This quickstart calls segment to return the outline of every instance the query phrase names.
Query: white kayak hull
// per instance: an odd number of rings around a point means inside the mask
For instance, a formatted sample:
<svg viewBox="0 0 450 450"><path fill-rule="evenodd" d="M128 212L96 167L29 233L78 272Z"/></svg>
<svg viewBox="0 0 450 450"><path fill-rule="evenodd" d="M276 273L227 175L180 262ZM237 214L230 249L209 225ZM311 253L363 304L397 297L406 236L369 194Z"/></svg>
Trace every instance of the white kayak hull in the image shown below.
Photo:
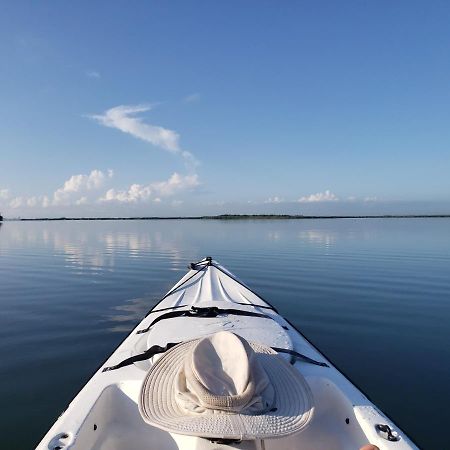
<svg viewBox="0 0 450 450"><path fill-rule="evenodd" d="M205 259L198 263L182 278L129 335L94 375L74 399L37 446L39 450L94 449L98 450L139 449L163 450L168 449L215 449L224 448L279 450L286 449L331 450L356 450L370 443L378 446L380 450L398 450L417 449L414 443L299 332L270 305L215 261ZM290 353L281 353L305 377L313 394L314 404L314 415L308 427L300 433L286 437L261 441L244 441L238 444L228 443L218 444L202 438L172 434L149 425L141 417L138 406L138 399L143 379L160 354L148 358L148 349L165 348L168 343L175 343L209 335L222 330L232 331L248 340L303 355L294 358Z"/></svg>

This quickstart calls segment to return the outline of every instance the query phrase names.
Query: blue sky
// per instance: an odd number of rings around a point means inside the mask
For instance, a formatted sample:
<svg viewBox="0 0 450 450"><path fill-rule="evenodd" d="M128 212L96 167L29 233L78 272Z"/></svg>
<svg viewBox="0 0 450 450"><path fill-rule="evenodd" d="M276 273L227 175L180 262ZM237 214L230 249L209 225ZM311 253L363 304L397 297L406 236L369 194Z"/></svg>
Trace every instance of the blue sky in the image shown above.
<svg viewBox="0 0 450 450"><path fill-rule="evenodd" d="M15 2L3 3L0 26L0 209L8 218L65 215L175 215L259 212L322 214L383 213L450 213L450 5L447 1L419 2L414 1L276 2L261 1L195 2Z"/></svg>

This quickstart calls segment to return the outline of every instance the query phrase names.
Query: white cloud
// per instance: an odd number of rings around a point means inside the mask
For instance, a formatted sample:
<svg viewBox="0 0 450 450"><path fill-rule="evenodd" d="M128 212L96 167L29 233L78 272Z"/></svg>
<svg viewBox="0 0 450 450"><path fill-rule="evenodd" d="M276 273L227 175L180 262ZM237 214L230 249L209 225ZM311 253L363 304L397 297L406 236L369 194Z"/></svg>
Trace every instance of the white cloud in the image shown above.
<svg viewBox="0 0 450 450"><path fill-rule="evenodd" d="M102 115L93 115L87 116L104 126L117 129L134 137L149 143L172 153L180 155L186 162L193 167L198 164L195 158L190 152L181 149L179 142L179 134L175 131L155 125L144 123L142 117L136 117L136 114L146 112L152 109L152 105L144 104L142 105L122 105L106 110Z"/></svg>
<svg viewBox="0 0 450 450"><path fill-rule="evenodd" d="M96 169L87 174L80 174L71 176L64 184L63 186L55 191L53 195L53 205L67 205L73 203L74 201L74 197L79 195L80 193L84 193L90 191L97 190L102 187L107 179L113 177L113 172L110 168L106 173ZM76 202L82 200L80 198L75 201ZM87 198L84 202L83 203L87 203ZM83 204L81 203L75 203L78 204Z"/></svg>
<svg viewBox="0 0 450 450"><path fill-rule="evenodd" d="M265 199L264 203L280 203L284 202L284 199L277 196L273 196L275 197L269 197L266 201Z"/></svg>
<svg viewBox="0 0 450 450"><path fill-rule="evenodd" d="M50 204L49 197L45 196L38 195L40 196L24 197L16 197L11 200L9 204L10 208L16 209L22 207L26 207L33 208L40 207L47 208Z"/></svg>
<svg viewBox="0 0 450 450"><path fill-rule="evenodd" d="M80 199L76 200L75 204L78 205L83 205L88 203L88 198L85 196L81 197Z"/></svg>
<svg viewBox="0 0 450 450"><path fill-rule="evenodd" d="M104 196L99 199L100 202L109 202L113 201L121 203L131 203L142 202L150 200L157 202L161 201L160 197L166 197L174 195L187 190L192 190L200 184L198 180L198 175L188 175L184 176L175 172L168 180L151 183L147 185L135 184L131 185L127 190L123 190L109 189Z"/></svg>
<svg viewBox="0 0 450 450"><path fill-rule="evenodd" d="M116 107L106 110L103 115L91 115L90 117L102 125L116 129L169 151L176 153L180 152L179 141L179 135L174 131L162 127L144 123L141 117L133 117L135 114L148 111L152 109L152 105L135 105L133 106L121 105Z"/></svg>
<svg viewBox="0 0 450 450"><path fill-rule="evenodd" d="M16 197L11 200L9 205L10 207L15 209L21 207L24 203L24 199L21 197Z"/></svg>
<svg viewBox="0 0 450 450"><path fill-rule="evenodd" d="M152 183L151 187L152 186L155 192L162 196L171 196L180 191L187 190L197 187L200 184L198 180L198 175L189 175L183 176L175 172L167 181Z"/></svg>
<svg viewBox="0 0 450 450"><path fill-rule="evenodd" d="M101 76L99 72L95 70L86 70L85 73L86 76L90 78L99 79L101 78Z"/></svg>
<svg viewBox="0 0 450 450"><path fill-rule="evenodd" d="M114 201L122 203L134 203L140 201L145 201L151 198L152 192L150 186L145 186L138 184L132 184L128 190L123 190L109 189L104 196L98 200L102 202L107 202Z"/></svg>
<svg viewBox="0 0 450 450"><path fill-rule="evenodd" d="M28 198L26 201L27 206L32 207L36 207L38 205L39 201L38 197L35 196Z"/></svg>
<svg viewBox="0 0 450 450"><path fill-rule="evenodd" d="M373 196L369 197L371 196L367 197L365 197L364 200L364 202L376 202L378 200L377 197Z"/></svg>
<svg viewBox="0 0 450 450"><path fill-rule="evenodd" d="M302 197L298 199L298 202L302 203L323 202L334 201L338 201L339 199L336 195L329 190L325 190L327 191L317 193Z"/></svg>
<svg viewBox="0 0 450 450"><path fill-rule="evenodd" d="M6 200L10 198L10 193L9 189L0 189L0 200Z"/></svg>
<svg viewBox="0 0 450 450"><path fill-rule="evenodd" d="M189 95L188 95L185 97L184 97L183 101L187 103L190 103L199 101L201 96L200 95L199 93L193 93Z"/></svg>
<svg viewBox="0 0 450 450"><path fill-rule="evenodd" d="M192 190L200 185L197 175L181 175L175 171L167 180L154 182L147 184L131 184L128 189L122 190L111 188L107 190L107 184L114 174L112 170L103 171L96 169L87 174L78 174L70 177L51 195L17 196L13 197L5 190L0 190L0 195L8 197L8 207L17 211L34 210L45 207L50 215L55 211L61 211L68 207L76 208L88 205L92 206L99 203L118 203L126 204L149 203L162 204L165 198L172 197ZM181 205L182 201L176 198L170 205Z"/></svg>

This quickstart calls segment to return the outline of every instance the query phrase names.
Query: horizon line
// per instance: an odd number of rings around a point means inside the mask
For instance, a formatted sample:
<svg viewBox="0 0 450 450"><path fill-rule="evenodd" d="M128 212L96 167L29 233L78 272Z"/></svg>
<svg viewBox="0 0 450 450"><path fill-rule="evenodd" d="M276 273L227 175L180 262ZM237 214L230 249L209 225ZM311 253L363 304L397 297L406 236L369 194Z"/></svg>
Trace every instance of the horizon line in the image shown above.
<svg viewBox="0 0 450 450"><path fill-rule="evenodd" d="M303 219L307 220L316 219L366 219L389 218L450 218L450 214L390 214L368 215L302 215L280 214L221 214L219 215L183 216L152 216L102 217L51 217L23 218L19 217L15 218L7 218L3 217L3 222L22 221L85 221L134 220L222 220L257 219Z"/></svg>

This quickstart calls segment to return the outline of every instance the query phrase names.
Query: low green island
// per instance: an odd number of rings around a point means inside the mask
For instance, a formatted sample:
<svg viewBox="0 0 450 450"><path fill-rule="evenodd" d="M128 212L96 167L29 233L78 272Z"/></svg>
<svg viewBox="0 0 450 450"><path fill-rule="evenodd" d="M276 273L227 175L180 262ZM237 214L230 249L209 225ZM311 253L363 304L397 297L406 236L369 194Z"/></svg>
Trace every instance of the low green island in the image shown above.
<svg viewBox="0 0 450 450"><path fill-rule="evenodd" d="M154 216L108 217L60 217L52 218L48 217L38 218L27 218L5 219L11 221L86 221L133 220L222 220L226 221L243 220L300 220L323 219L349 219L404 218L450 218L450 214L421 214L409 215L405 214L399 215L320 215L313 215L259 214L221 214L223 215L199 216L170 216L166 217Z"/></svg>

